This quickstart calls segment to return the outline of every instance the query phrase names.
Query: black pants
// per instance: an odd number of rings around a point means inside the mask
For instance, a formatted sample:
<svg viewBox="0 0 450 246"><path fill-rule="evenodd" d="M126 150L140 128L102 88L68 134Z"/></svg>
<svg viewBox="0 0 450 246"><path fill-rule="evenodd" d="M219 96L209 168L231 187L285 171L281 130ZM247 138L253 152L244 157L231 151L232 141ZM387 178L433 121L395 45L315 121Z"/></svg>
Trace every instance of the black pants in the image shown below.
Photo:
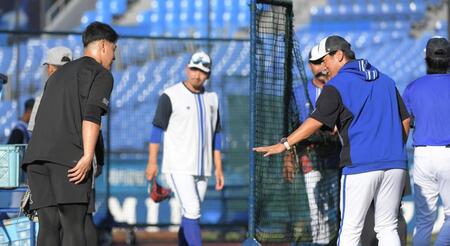
<svg viewBox="0 0 450 246"><path fill-rule="evenodd" d="M40 208L38 209L39 227L37 245L40 246L57 246L61 245L68 246L86 246L85 224L87 208L87 204L63 204L65 205L52 206ZM60 229L62 232L60 235Z"/></svg>
<svg viewBox="0 0 450 246"><path fill-rule="evenodd" d="M38 162L27 165L27 170L28 182L31 192L32 208L37 209L39 221L38 246L44 246L61 245L68 246L75 245L86 246L86 237L90 238L89 243L95 243L90 245L97 245L97 240L95 227L90 216L86 221L88 209L88 204L90 201L92 189L92 177L90 172L81 184L75 184L69 181L67 174L70 167L56 163L44 162Z"/></svg>

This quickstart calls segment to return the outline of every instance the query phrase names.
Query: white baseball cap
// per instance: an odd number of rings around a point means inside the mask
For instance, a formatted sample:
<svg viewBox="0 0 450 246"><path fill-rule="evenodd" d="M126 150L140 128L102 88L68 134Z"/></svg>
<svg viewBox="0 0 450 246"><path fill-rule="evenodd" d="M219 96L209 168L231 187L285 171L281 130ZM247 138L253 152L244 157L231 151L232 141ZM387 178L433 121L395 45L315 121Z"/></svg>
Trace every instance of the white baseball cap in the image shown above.
<svg viewBox="0 0 450 246"><path fill-rule="evenodd" d="M351 49L351 45L343 38L339 36L335 35L333 35L325 38L320 41L318 45L314 46L311 51L311 55L309 59L311 61L316 61L322 58L326 55L332 52L339 50L353 52Z"/></svg>
<svg viewBox="0 0 450 246"><path fill-rule="evenodd" d="M48 50L47 54L47 58L43 65L47 65L47 64L60 66L63 65L72 60L72 53L70 49L66 47L62 46L58 46Z"/></svg>
<svg viewBox="0 0 450 246"><path fill-rule="evenodd" d="M319 49L319 45L316 45L310 50L309 55L309 60L310 62L314 62L319 60L324 56L327 54L322 54Z"/></svg>
<svg viewBox="0 0 450 246"><path fill-rule="evenodd" d="M191 58L188 65L189 68L197 68L207 73L209 73L211 68L211 59L209 56L209 55L202 51L200 51L195 53L194 53Z"/></svg>

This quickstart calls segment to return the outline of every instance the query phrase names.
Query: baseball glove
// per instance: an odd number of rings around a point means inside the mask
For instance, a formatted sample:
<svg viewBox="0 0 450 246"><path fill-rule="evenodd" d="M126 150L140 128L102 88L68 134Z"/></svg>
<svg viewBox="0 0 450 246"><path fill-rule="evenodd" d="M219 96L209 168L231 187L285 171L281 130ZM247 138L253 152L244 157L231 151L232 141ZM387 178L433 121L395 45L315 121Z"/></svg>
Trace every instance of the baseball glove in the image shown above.
<svg viewBox="0 0 450 246"><path fill-rule="evenodd" d="M169 198L172 192L170 188L165 188L161 186L157 183L156 178L153 178L151 185L151 187L149 191L151 199L156 203L158 203L164 200Z"/></svg>

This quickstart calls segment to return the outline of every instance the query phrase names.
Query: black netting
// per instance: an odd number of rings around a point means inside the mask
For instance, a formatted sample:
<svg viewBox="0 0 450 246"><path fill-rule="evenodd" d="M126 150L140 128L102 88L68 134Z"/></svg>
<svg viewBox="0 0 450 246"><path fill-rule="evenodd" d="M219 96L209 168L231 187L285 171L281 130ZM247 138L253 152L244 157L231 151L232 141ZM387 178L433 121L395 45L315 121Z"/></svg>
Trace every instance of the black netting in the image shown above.
<svg viewBox="0 0 450 246"><path fill-rule="evenodd" d="M327 162L317 156L324 156L322 152L335 151L335 146L324 145L320 148L311 148L311 142L297 144L297 163L283 154L265 158L259 154L255 154L255 237L260 242L330 243L336 236L338 227L337 213L338 209L338 170L336 166L330 168ZM302 59L300 53L300 46L294 40L292 21L292 6L282 1L275 1L277 5L271 5L268 0L257 4L256 15L255 66L256 70L255 89L255 103L254 107L255 125L254 146L271 145L295 130L311 111L312 106L306 90L307 83ZM293 167L294 178L287 180L285 171L289 168L285 163L295 163Z"/></svg>

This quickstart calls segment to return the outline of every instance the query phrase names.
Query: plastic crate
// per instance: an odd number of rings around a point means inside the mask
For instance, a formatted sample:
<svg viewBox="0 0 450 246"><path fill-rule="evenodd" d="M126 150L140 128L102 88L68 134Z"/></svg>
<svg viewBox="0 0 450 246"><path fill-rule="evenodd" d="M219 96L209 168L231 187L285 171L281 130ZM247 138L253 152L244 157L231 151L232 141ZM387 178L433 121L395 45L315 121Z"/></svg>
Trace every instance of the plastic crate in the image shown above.
<svg viewBox="0 0 450 246"><path fill-rule="evenodd" d="M0 246L31 246L30 239L30 233L31 221L25 216L11 219L3 220L3 226L0 226ZM35 233L34 237L36 240L38 229L38 223L35 223Z"/></svg>
<svg viewBox="0 0 450 246"><path fill-rule="evenodd" d="M13 144L11 145L0 145L0 188L14 188L19 186L19 180L20 166L27 144Z"/></svg>

